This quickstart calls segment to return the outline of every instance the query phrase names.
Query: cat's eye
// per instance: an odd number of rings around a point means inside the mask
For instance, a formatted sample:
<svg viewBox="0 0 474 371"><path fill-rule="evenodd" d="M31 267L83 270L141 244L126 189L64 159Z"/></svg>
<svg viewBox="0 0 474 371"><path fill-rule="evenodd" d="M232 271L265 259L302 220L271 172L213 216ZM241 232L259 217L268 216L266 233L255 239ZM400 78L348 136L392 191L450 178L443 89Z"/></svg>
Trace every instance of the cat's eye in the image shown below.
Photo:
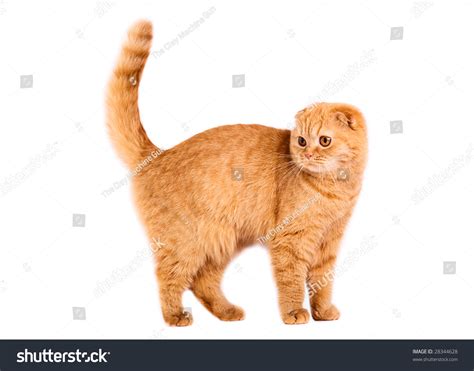
<svg viewBox="0 0 474 371"><path fill-rule="evenodd" d="M297 140L298 140L298 144L302 147L305 147L307 143L305 139L303 137L299 136Z"/></svg>
<svg viewBox="0 0 474 371"><path fill-rule="evenodd" d="M324 147L328 147L331 143L332 140L331 137L325 136L321 136L319 140L320 144Z"/></svg>

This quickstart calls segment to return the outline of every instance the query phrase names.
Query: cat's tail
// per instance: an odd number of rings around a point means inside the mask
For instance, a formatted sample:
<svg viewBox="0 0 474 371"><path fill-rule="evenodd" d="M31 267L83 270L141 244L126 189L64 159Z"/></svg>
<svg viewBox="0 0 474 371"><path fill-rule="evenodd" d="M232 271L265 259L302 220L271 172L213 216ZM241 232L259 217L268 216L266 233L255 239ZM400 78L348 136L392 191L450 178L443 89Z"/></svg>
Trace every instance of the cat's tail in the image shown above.
<svg viewBox="0 0 474 371"><path fill-rule="evenodd" d="M141 123L138 106L138 91L140 79L147 59L149 55L152 41L152 25L149 21L141 20L134 24L129 30L127 39L123 45L120 55L107 89L107 124L112 141L119 155L129 168L132 169L158 149L149 139Z"/></svg>

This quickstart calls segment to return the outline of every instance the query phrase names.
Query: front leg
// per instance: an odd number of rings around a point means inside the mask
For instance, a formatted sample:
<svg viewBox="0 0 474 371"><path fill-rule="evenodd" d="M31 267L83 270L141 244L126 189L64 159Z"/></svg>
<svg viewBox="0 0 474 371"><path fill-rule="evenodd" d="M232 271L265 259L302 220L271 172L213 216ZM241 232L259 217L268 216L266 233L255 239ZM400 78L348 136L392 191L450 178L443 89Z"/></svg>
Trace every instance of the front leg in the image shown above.
<svg viewBox="0 0 474 371"><path fill-rule="evenodd" d="M288 241L273 241L270 247L270 251L272 263L278 291L280 312L282 319L285 324L303 324L309 322L309 314L307 310L303 308L303 303L305 295L305 281L308 271L308 265L304 258L298 253L296 247Z"/></svg>
<svg viewBox="0 0 474 371"><path fill-rule="evenodd" d="M329 259L316 265L309 270L307 280L310 300L311 312L313 319L317 321L332 320L338 320L340 315L339 311L333 303L332 305L332 292L334 276L334 265L336 258L331 256Z"/></svg>
<svg viewBox="0 0 474 371"><path fill-rule="evenodd" d="M325 237L318 250L316 262L309 270L307 278L311 309L311 313L314 320L337 320L340 316L339 310L332 303L332 295L333 283L335 276L334 268L339 247L347 220L347 216L335 223Z"/></svg>

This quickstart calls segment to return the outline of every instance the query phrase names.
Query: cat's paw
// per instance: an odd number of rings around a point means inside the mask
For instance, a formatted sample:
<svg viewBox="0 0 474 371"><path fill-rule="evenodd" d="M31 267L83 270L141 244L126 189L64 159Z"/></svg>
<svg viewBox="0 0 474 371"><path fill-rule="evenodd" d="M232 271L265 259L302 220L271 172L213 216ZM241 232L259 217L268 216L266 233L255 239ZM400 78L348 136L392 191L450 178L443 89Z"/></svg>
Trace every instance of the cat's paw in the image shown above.
<svg viewBox="0 0 474 371"><path fill-rule="evenodd" d="M332 305L329 308L325 309L312 309L312 316L315 321L325 321L338 320L340 316L340 313L336 306Z"/></svg>
<svg viewBox="0 0 474 371"><path fill-rule="evenodd" d="M306 309L302 308L300 308L292 311L283 315L282 318L285 324L303 324L308 323L309 319L309 313Z"/></svg>
<svg viewBox="0 0 474 371"><path fill-rule="evenodd" d="M216 316L221 320L226 321L239 321L244 319L245 317L245 313L243 309L239 307L234 305L231 305L220 309L216 312Z"/></svg>
<svg viewBox="0 0 474 371"><path fill-rule="evenodd" d="M165 321L171 326L182 327L186 326L190 326L193 322L193 318L191 314L191 313L185 311L183 312L178 314L167 316L165 317Z"/></svg>

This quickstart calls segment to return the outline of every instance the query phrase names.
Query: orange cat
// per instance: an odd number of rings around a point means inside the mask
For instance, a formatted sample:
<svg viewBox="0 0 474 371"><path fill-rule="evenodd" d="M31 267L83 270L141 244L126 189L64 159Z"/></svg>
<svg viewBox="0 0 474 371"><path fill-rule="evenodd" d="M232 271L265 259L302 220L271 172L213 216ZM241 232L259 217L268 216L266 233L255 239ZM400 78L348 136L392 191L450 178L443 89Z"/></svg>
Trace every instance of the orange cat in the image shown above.
<svg viewBox="0 0 474 371"><path fill-rule="evenodd" d="M295 130L290 131L255 125L229 125L210 129L191 138L166 151L161 151L148 138L141 124L138 107L138 85L152 42L152 25L147 21L140 21L131 28L108 88L107 103L107 122L112 140L120 156L130 169L139 168L133 179L133 189L137 208L154 248L157 264L156 273L159 283L161 304L164 319L169 325L184 326L192 324L192 315L183 310L182 293L189 288L208 310L223 321L243 320L245 311L228 301L221 290L221 280L227 264L242 248L260 242L268 246L279 294L279 303L282 320L288 324L307 323L310 314L303 306L306 283L311 289L310 296L311 314L315 320L337 320L340 314L331 301L332 282L319 283L333 268L341 238L360 191L367 150L366 128L363 116L355 107L346 104L322 103L311 106L297 113Z"/></svg>

